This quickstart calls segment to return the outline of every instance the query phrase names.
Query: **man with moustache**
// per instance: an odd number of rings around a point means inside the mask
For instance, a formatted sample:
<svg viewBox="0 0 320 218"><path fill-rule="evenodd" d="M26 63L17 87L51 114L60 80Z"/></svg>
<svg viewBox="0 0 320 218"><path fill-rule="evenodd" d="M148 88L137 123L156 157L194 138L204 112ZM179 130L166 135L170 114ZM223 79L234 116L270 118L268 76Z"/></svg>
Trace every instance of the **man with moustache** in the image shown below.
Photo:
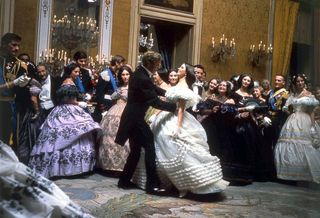
<svg viewBox="0 0 320 218"><path fill-rule="evenodd" d="M16 111L21 109L23 104L26 101L30 100L30 97L26 100L26 90L25 86L30 82L30 78L26 76L27 71L27 67L25 63L17 58L18 53L20 49L20 44L22 39L19 35L12 33L7 33L1 37L0 58L0 123L1 127L0 136L0 140L8 144L13 144L13 142L17 145L17 136L16 132L17 126L17 115ZM11 137L13 134L13 141Z"/></svg>

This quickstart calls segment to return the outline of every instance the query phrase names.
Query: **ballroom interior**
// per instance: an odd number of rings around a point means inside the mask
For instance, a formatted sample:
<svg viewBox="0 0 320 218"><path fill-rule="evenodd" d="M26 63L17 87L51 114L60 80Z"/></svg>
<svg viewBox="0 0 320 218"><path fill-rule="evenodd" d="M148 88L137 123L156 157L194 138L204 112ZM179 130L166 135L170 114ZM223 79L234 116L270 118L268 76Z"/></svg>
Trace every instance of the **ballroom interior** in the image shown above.
<svg viewBox="0 0 320 218"><path fill-rule="evenodd" d="M140 63L143 53L149 50L159 52L162 56L162 66L168 69L178 68L182 63L201 64L205 68L207 81L214 77L226 80L242 73L249 73L257 82L267 78L273 84L275 74L283 74L288 82L292 76L301 73L306 74L313 87L320 86L320 0L0 0L0 36L10 31L22 37L20 52L29 54L34 63L45 63L51 70L61 72L77 51L85 51L88 55L88 68L100 71L110 64L111 57L121 54L134 69ZM147 195L141 190L124 190L117 188L117 178L95 173L82 178L65 178L54 182L74 201L96 217L278 217L320 217L319 204L320 190L319 185L310 186L304 182L295 186L270 182L258 182L244 187L232 186L221 196L214 196L210 199L199 199L189 196L185 199L170 196L164 197ZM4 129L8 124L0 122L0 129Z"/></svg>

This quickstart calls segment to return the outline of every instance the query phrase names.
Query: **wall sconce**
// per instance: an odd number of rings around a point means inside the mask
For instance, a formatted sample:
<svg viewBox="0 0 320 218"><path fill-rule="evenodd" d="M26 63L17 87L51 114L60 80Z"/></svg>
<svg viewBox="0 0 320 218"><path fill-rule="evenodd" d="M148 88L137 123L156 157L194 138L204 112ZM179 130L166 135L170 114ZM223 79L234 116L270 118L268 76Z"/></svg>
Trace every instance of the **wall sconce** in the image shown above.
<svg viewBox="0 0 320 218"><path fill-rule="evenodd" d="M217 45L215 45L215 41L213 36L212 39L212 49L211 60L214 62L226 62L226 60L228 57L232 57L235 55L236 51L235 46L235 41L233 37L228 44L228 42L227 37L226 39L224 34L223 33L222 38L220 38L220 43Z"/></svg>
<svg viewBox="0 0 320 218"><path fill-rule="evenodd" d="M266 49L266 45L262 43L262 41L261 40L256 49L256 45L252 44L250 46L248 58L250 63L253 67L260 66L260 65L265 63L267 59L268 60L271 60L273 51L272 43Z"/></svg>

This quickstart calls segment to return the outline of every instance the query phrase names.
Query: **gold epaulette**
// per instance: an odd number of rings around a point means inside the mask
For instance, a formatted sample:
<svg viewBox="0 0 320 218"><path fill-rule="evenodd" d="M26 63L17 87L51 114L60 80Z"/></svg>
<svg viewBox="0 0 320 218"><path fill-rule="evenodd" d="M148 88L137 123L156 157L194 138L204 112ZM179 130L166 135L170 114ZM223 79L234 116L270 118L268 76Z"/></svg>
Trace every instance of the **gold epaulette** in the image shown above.
<svg viewBox="0 0 320 218"><path fill-rule="evenodd" d="M25 70L28 75L28 69L27 64L23 61L17 58L16 59L16 63L20 64L18 65L20 66L17 71L19 71L20 68L21 67Z"/></svg>

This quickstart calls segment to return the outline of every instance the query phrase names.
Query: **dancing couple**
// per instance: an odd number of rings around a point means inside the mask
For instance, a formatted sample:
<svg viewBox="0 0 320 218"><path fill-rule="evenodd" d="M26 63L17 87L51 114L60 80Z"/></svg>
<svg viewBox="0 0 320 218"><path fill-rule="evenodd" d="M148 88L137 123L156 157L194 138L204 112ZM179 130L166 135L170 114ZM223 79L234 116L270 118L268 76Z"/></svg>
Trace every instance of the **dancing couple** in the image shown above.
<svg viewBox="0 0 320 218"><path fill-rule="evenodd" d="M160 66L161 60L161 54L154 52L146 52L143 57L142 61L142 65L138 66L132 77L130 77L128 93L128 101L121 118L119 130L115 141L122 146L129 138L130 153L118 183L118 187L126 189L136 187L131 181L133 176L138 169L145 169L146 182L144 183L134 182L139 186L145 189L148 194L158 194L166 190L161 187L168 188L173 185L179 192L180 196L184 196L188 192L199 194L203 194L219 192L225 189L228 183L222 179L222 173L220 164L218 158L210 155L209 149L205 132L201 125L192 115L184 110L198 103L200 99L190 88L195 79L193 67L187 64L182 64L178 72L180 79L178 85L166 91L154 85L151 79L153 73L155 73ZM157 116L150 127L146 122L144 118L147 110L149 106L162 110ZM162 101L158 96L165 96L167 101ZM143 147L145 155L140 155ZM145 181L143 178L138 178L139 181ZM139 176L143 177L144 173Z"/></svg>

